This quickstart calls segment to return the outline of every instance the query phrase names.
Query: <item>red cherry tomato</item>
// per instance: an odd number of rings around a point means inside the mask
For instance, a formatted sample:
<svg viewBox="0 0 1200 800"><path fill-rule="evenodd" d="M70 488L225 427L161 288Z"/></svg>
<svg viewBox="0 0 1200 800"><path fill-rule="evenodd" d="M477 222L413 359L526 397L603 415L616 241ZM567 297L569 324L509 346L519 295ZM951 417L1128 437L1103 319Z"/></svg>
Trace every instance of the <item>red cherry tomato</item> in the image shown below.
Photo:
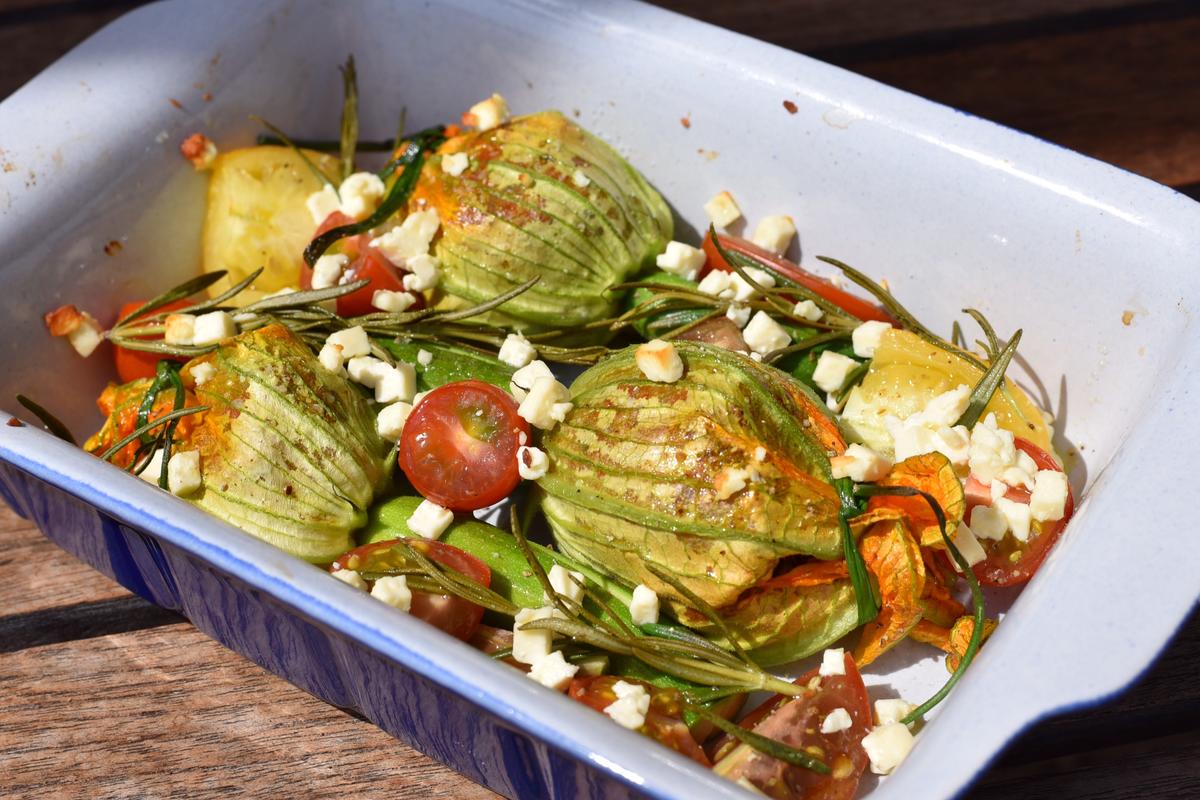
<svg viewBox="0 0 1200 800"><path fill-rule="evenodd" d="M433 502L456 511L470 511L494 504L512 492L520 481L517 458L518 447L530 438L530 425L518 415L518 406L510 394L495 386L476 379L447 384L432 391L417 405L405 424L399 450L399 465L415 489Z"/></svg>
<svg viewBox="0 0 1200 800"><path fill-rule="evenodd" d="M813 274L791 262L741 238L721 235L719 239L721 246L727 251L739 253L766 264L800 285L810 290L863 321L874 320L896 324L895 320L881 308L835 286L827 280ZM704 237L703 248L707 257L706 270L715 269L727 272L734 271L717 250L711 232Z"/></svg>
<svg viewBox="0 0 1200 800"><path fill-rule="evenodd" d="M980 583L991 586L1011 586L1027 582L1036 572L1061 534L1074 511L1073 491L1068 483L1068 493L1062 519L1050 522L1034 522L1028 542L1021 542L1013 536L1006 536L1000 541L980 540L987 554L987 558L972 568ZM1056 460L1048 453L1022 437L1015 437L1015 446L1030 456L1040 470L1063 471ZM1011 490L1006 496L1016 502L1029 502L1028 490ZM990 495L984 504L990 505Z"/></svg>
<svg viewBox="0 0 1200 800"><path fill-rule="evenodd" d="M470 601L451 595L414 591L409 613L461 640L469 640L479 628L484 609ZM405 547L399 545L397 539L369 544L352 550L341 556L330 566L331 573L340 569L351 569L367 574L382 572L412 565L412 560ZM491 570L485 563L458 548L439 542L420 539L408 539L404 541L429 559L452 569L485 587L490 587Z"/></svg>
<svg viewBox="0 0 1200 800"><path fill-rule="evenodd" d="M683 709L682 696L678 690L660 688L636 679L620 676L605 675L573 679L568 689L568 696L600 712L618 699L612 687L619 681L642 685L650 695L650 706L640 732L706 767L710 766L707 756L696 742L682 717Z"/></svg>
<svg viewBox="0 0 1200 800"><path fill-rule="evenodd" d="M157 363L164 358L183 362L189 360L184 357L165 356L155 353L133 350L117 346L114 350L115 367L121 383L127 383L142 378L151 378L155 376ZM145 301L135 301L123 305L117 319L122 319L142 306ZM180 300L166 305L152 313L178 310L188 305L188 301Z"/></svg>
<svg viewBox="0 0 1200 800"><path fill-rule="evenodd" d="M397 267L377 249L370 246L371 234L363 234L338 241L327 253L345 255L350 261L344 273L344 278L347 282L365 279L371 281L365 288L337 298L337 313L345 318L371 313L378 310L371 303L376 290L405 291L402 280L404 270ZM314 233L314 238L331 229L352 223L356 220L336 211L330 214ZM299 281L301 288L305 290L311 289L312 270L306 263L302 263ZM412 292L417 301L409 308L416 311L425 307L424 296L419 292Z"/></svg>
<svg viewBox="0 0 1200 800"><path fill-rule="evenodd" d="M735 781L743 777L772 797L792 797L807 800L850 800L855 797L861 776L869 761L860 740L872 730L872 713L866 688L850 654L844 655L845 675L820 677L815 669L798 678L795 683L806 688L805 693L792 699L777 695L752 712L740 722L741 726L795 748L820 753L821 760L832 769L830 774L822 774L773 759L738 743L729 736L720 736L711 749L715 772ZM828 714L838 708L844 708L851 718L851 727L834 733L821 733L821 723ZM816 688L810 688L816 678Z"/></svg>

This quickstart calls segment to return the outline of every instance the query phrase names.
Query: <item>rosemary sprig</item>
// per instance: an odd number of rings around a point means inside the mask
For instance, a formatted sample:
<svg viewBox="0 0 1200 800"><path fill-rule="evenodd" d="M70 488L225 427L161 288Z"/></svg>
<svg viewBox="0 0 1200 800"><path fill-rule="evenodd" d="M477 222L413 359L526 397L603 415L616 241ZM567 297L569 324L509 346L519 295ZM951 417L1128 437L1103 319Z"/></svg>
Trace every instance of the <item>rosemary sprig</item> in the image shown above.
<svg viewBox="0 0 1200 800"><path fill-rule="evenodd" d="M338 187L308 156L301 147L279 128L263 118L256 115L250 115L250 119L257 122L265 127L270 131L285 145L293 150L307 168L319 179L322 184L329 186L337 193Z"/></svg>
<svg viewBox="0 0 1200 800"><path fill-rule="evenodd" d="M751 667L758 667L741 645L738 638L727 622L712 606L697 595L688 587L667 571L647 559L642 565L656 577L669 585L685 599L694 608L702 613L722 634L741 661Z"/></svg>
<svg viewBox="0 0 1200 800"><path fill-rule="evenodd" d="M199 413L209 410L209 405L199 405L191 406L170 412L137 428L109 448L100 455L101 460L110 460L129 444L138 440L141 436L149 431L191 414Z"/></svg>
<svg viewBox="0 0 1200 800"><path fill-rule="evenodd" d="M19 403L36 416L50 433L74 446L77 443L67 426L54 415L42 406L24 395L19 394L15 397Z"/></svg>
<svg viewBox="0 0 1200 800"><path fill-rule="evenodd" d="M1004 348L997 355L984 375L971 392L967 408L955 424L970 428L974 426L997 390L1003 384L1005 372L1016 351L1023 332L1019 329ZM994 333L987 327L989 339L994 339Z"/></svg>
<svg viewBox="0 0 1200 800"><path fill-rule="evenodd" d="M148 301L118 320L114 327L120 327L132 320L146 315L170 303L186 298L203 291L226 276L226 272L222 270L203 274L189 280L167 291Z"/></svg>
<svg viewBox="0 0 1200 800"><path fill-rule="evenodd" d="M354 57L350 54L344 66L339 67L343 80L344 99L341 120L339 153L341 164L341 177L343 181L354 172L355 149L357 144L359 123L358 118L358 103L357 80Z"/></svg>

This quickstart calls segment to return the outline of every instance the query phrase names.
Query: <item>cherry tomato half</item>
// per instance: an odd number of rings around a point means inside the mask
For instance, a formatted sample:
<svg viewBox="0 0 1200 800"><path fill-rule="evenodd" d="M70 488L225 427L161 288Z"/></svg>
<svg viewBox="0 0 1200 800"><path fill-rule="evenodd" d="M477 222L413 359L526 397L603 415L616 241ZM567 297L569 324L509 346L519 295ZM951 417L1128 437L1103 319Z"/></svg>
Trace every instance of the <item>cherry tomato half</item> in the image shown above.
<svg viewBox="0 0 1200 800"><path fill-rule="evenodd" d="M399 465L415 489L431 501L455 511L470 511L489 506L501 500L514 490L520 481L517 458L518 446L530 439L530 425L518 415L518 406L510 394L495 386L476 379L447 384L432 391L416 406L404 426L399 453Z"/></svg>
<svg viewBox="0 0 1200 800"><path fill-rule="evenodd" d="M115 367L121 383L127 383L142 378L151 378L155 376L157 363L164 358L183 362L189 359L182 357L165 356L155 353L133 350L117 346L114 350ZM123 305L117 319L122 319L142 306L145 301L135 301ZM188 305L188 301L180 300L171 303L152 313L178 310Z"/></svg>
<svg viewBox="0 0 1200 800"><path fill-rule="evenodd" d="M706 767L710 766L708 758L693 737L683 718L682 696L678 690L660 688L633 678L608 675L572 679L567 696L601 712L618 699L612 687L619 681L642 685L650 695L650 707L646 715L644 724L639 731L666 746L696 761Z"/></svg>
<svg viewBox="0 0 1200 800"><path fill-rule="evenodd" d="M371 313L377 310L372 304L374 292L380 290L405 291L402 280L405 271L397 267L377 249L370 246L371 234L362 234L341 240L329 249L328 254L344 254L350 261L343 274L343 280L350 282L365 279L371 281L365 288L337 298L337 313L345 318ZM314 233L314 238L331 229L352 223L356 220L336 210L330 214ZM301 288L305 290L311 289L312 270L306 263L302 263L299 281ZM418 310L425 307L424 296L419 292L412 292L416 300L409 310Z"/></svg>
<svg viewBox="0 0 1200 800"><path fill-rule="evenodd" d="M742 254L768 265L796 283L810 290L863 321L875 320L896 324L895 320L882 309L868 301L836 287L829 281L811 273L790 261L774 254L744 239L721 235L718 240L725 250ZM703 246L707 259L706 268L730 272L734 271L717 249L710 233L704 237Z"/></svg>
<svg viewBox="0 0 1200 800"><path fill-rule="evenodd" d="M1034 524L1029 541L1021 542L1012 536L1005 536L1001 541L981 540L988 557L972 568L980 583L991 586L1011 586L1027 582L1036 572L1061 534L1074 511L1073 491L1068 483L1068 493L1063 516L1060 520ZM1015 446L1030 456L1040 470L1064 471L1051 455L1026 439L1015 437ZM1016 502L1028 502L1028 492L1022 489L1015 493L1011 489L1007 496Z"/></svg>
<svg viewBox="0 0 1200 800"><path fill-rule="evenodd" d="M869 761L860 741L872 729L872 713L866 688L850 654L844 656L845 674L840 676L819 676L816 668L795 680L795 684L806 687L805 693L792 699L777 695L758 707L740 722L741 726L795 748L815 753L831 768L830 774L822 774L776 760L739 744L730 737L721 736L710 750L714 761L714 772L735 781L743 777L771 797L803 798L807 800L851 800L856 794L859 781ZM831 734L821 732L821 724L826 715L838 708L844 708L851 717L851 727Z"/></svg>
<svg viewBox="0 0 1200 800"><path fill-rule="evenodd" d="M451 595L414 591L409 613L461 640L469 640L479 628L484 609L470 601ZM352 550L341 556L330 566L331 573L340 569L351 569L368 574L382 572L411 565L412 561L405 547L399 546L397 539L369 544ZM405 542L429 559L452 569L485 587L490 587L491 570L485 563L460 549L440 542L420 539L409 539Z"/></svg>

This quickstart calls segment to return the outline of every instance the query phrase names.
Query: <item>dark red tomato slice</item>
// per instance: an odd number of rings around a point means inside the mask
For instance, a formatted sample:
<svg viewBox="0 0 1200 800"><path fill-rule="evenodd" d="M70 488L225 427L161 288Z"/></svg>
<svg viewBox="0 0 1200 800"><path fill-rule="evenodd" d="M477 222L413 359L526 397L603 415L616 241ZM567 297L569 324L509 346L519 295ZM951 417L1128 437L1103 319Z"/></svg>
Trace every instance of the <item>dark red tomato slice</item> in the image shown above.
<svg viewBox="0 0 1200 800"><path fill-rule="evenodd" d="M1044 523L1034 522L1029 541L1021 542L1012 536L1005 536L1001 541L981 540L988 557L972 568L980 583L991 586L1012 586L1027 582L1036 572L1061 534L1074 511L1073 491L1068 483L1068 493L1063 519ZM1016 447L1030 456L1040 469L1062 471L1056 460L1048 453L1027 440L1016 436L1015 443ZM1011 490L1006 496L1017 502L1022 502ZM1023 502L1028 502L1028 492L1022 489L1017 493L1025 495Z"/></svg>
<svg viewBox="0 0 1200 800"><path fill-rule="evenodd" d="M830 767L830 774L822 774L773 759L724 736L713 747L714 771L732 780L745 778L770 797L810 800L850 800L856 795L859 781L869 761L860 741L872 730L872 713L866 688L850 654L844 656L845 676L820 676L815 669L797 679L795 684L805 687L805 693L795 698L773 697L740 722L742 727L817 756ZM821 733L821 724L827 715L838 708L845 708L853 723L845 730L833 733Z"/></svg>
<svg viewBox="0 0 1200 800"><path fill-rule="evenodd" d="M447 384L428 393L416 407L406 422L400 444L399 465L415 489L426 498L453 511L470 511L489 506L501 500L513 491L520 481L517 458L518 447L530 438L530 426L518 413L518 406L512 396L495 386L476 379Z"/></svg>
<svg viewBox="0 0 1200 800"><path fill-rule="evenodd" d="M452 595L414 591L410 610L411 614L463 641L470 640L479 627L485 609L469 601ZM329 568L331 572L341 569L352 569L365 574L377 573L412 566L412 558L396 540L373 543L351 550L334 561ZM431 560L450 568L485 587L490 587L491 570L484 562L457 548L440 542L421 539L407 539L407 543Z"/></svg>
<svg viewBox="0 0 1200 800"><path fill-rule="evenodd" d="M694 739L683 719L683 698L678 690L656 687L648 683L631 678L608 675L573 679L568 689L568 696L600 712L618 699L612 687L619 681L642 685L650 695L650 706L639 732L692 759L706 767L710 766L708 758Z"/></svg>
<svg viewBox="0 0 1200 800"><path fill-rule="evenodd" d="M164 358L182 362L188 361L186 357L163 356L159 354L128 349L117 346L114 350L115 367L121 383L125 383L142 378L151 378L155 376L157 363ZM117 319L122 319L127 315L137 310L146 301L133 301L122 306ZM171 303L154 312L178 310L190 304L185 300L179 300Z"/></svg>
<svg viewBox="0 0 1200 800"><path fill-rule="evenodd" d="M719 239L721 246L727 251L739 253L766 264L800 285L810 290L863 321L873 320L882 321L895 325L896 321L881 308L835 286L829 281L811 273L790 261L774 254L744 239L721 235ZM707 257L706 270L715 269L728 272L734 271L717 249L710 232L704 239L703 248Z"/></svg>

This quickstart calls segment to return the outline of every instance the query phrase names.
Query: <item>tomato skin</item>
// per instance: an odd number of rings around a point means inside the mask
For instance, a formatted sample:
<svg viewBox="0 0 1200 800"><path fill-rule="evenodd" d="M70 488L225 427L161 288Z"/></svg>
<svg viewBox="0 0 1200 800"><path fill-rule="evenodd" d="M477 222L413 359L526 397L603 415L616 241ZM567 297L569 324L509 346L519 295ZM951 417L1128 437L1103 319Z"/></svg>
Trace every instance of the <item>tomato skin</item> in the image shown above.
<svg viewBox="0 0 1200 800"><path fill-rule="evenodd" d="M1046 523L1038 523L1040 530L1028 543L1016 550L998 548L1011 537L1000 542L982 541L989 556L972 568L980 584L1001 587L1023 584L1032 578L1060 536L1074 512L1074 502L1073 491L1068 482L1068 493L1063 516L1060 520ZM1030 456L1041 470L1063 471L1053 456L1026 439L1015 437L1015 446ZM1017 502L1029 502L1028 490L1010 490L1006 497ZM1012 552L1020 552L1019 558L1015 562L1010 558ZM986 504L990 505L990 496Z"/></svg>
<svg viewBox="0 0 1200 800"><path fill-rule="evenodd" d="M398 458L399 465L414 488L429 500L457 512L471 511L492 505L510 494L520 482L517 455L521 443L531 441L530 424L519 416L517 403L507 392L491 384L476 379L446 384L428 393L413 411L404 426Z"/></svg>
<svg viewBox="0 0 1200 800"><path fill-rule="evenodd" d="M157 362L165 359L186 362L189 358L180 356L167 356L155 353L139 351L115 346L114 351L115 366L119 379L122 384L143 378L155 378ZM117 319L122 319L142 306L145 301L133 301L123 305ZM151 313L179 310L189 305L189 301L179 300L168 304Z"/></svg>
<svg viewBox="0 0 1200 800"><path fill-rule="evenodd" d="M696 742L682 718L682 696L678 690L660 688L634 678L608 675L578 678L572 680L567 692L569 697L588 706L601 713L617 699L613 686L619 681L643 686L650 695L651 701L643 726L637 730L645 735L697 762L706 767L710 766L709 760L702 749Z"/></svg>
<svg viewBox="0 0 1200 800"><path fill-rule="evenodd" d="M409 613L463 641L471 639L479 628L484 611L482 607L453 595L414 591ZM490 587L491 570L484 562L458 548L440 542L421 539L406 539L407 544L429 559L452 569L485 587ZM341 556L330 565L329 571L334 572L340 569L355 569L362 572L382 571L380 567L407 561L403 555L405 548L397 547L398 539L368 544L352 550Z"/></svg>
<svg viewBox="0 0 1200 800"><path fill-rule="evenodd" d="M897 321L881 308L868 301L836 287L829 281L811 273L790 261L761 248L749 241L736 237L719 235L720 246L727 251L740 253L767 264L785 276L863 321L877 320L896 325ZM704 238L703 247L707 257L706 266L702 274L712 269L733 273L733 267L720 255L710 231Z"/></svg>

